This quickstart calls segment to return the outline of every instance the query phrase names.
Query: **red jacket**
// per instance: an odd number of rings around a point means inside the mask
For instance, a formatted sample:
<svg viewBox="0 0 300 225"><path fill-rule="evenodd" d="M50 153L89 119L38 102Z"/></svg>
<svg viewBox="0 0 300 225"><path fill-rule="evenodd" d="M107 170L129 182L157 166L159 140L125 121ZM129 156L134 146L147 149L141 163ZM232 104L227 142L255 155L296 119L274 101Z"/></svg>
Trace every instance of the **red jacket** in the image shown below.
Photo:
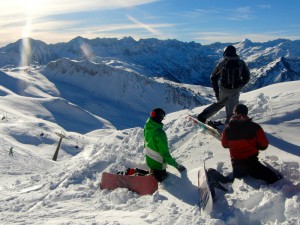
<svg viewBox="0 0 300 225"><path fill-rule="evenodd" d="M246 116L241 115L237 115L232 117L229 123L226 127L222 135L222 144L224 148L229 148L230 152L231 159L246 159L259 153L259 150L265 150L268 146L269 143L261 126L253 122Z"/></svg>

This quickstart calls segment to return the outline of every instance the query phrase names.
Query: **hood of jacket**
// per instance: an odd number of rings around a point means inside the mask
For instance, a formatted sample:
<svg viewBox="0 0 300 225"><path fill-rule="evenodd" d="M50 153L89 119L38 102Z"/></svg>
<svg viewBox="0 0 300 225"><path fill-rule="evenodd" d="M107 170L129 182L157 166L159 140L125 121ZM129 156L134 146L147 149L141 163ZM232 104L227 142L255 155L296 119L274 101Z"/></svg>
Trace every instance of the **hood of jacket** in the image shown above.
<svg viewBox="0 0 300 225"><path fill-rule="evenodd" d="M152 118L149 117L144 127L144 130L147 132L154 132L160 130L162 130L163 126L163 124L155 122Z"/></svg>

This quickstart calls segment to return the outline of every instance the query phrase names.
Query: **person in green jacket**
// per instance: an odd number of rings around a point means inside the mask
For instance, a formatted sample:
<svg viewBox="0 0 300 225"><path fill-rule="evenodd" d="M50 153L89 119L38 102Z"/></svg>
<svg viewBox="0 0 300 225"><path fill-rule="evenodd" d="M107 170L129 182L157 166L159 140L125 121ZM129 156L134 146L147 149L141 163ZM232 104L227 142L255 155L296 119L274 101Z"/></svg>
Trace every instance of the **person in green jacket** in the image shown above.
<svg viewBox="0 0 300 225"><path fill-rule="evenodd" d="M162 120L164 119L165 115L165 111L160 108L156 108L150 112L150 116L147 121L144 127L144 137L145 143L144 143L146 158L146 163L150 169L150 173L160 182L164 180L168 175L166 171L166 166L168 164L178 169L179 172L183 172L187 169L183 166L178 164L174 158L171 155L169 151L167 136L163 128Z"/></svg>

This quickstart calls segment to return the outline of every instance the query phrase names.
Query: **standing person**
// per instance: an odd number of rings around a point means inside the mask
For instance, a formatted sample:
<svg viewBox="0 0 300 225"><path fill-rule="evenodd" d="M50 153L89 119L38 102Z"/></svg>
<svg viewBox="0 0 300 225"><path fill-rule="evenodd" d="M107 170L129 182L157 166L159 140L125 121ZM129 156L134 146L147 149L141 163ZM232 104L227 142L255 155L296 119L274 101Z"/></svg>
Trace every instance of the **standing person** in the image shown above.
<svg viewBox="0 0 300 225"><path fill-rule="evenodd" d="M229 148L232 166L233 168L233 178L239 178L244 177L248 175L254 178L264 180L267 184L271 184L277 181L281 178L273 171L259 162L258 159L259 150L263 150L267 149L269 143L261 126L254 122L247 116L248 112L248 107L242 104L239 104L234 107L234 114L229 123L226 127L223 133L222 138L222 144L224 148Z"/></svg>
<svg viewBox="0 0 300 225"><path fill-rule="evenodd" d="M9 150L9 156L13 156L13 148L12 146Z"/></svg>
<svg viewBox="0 0 300 225"><path fill-rule="evenodd" d="M168 142L166 134L163 128L162 120L164 119L165 115L165 111L160 108L156 108L150 112L150 116L147 121L144 127L144 138L145 142L144 144L146 156L146 162L152 173L156 179L160 182L164 180L167 176L166 168L167 164L168 164L178 169L179 172L182 172L187 169L183 166L178 164L175 159L174 160L169 151Z"/></svg>
<svg viewBox="0 0 300 225"><path fill-rule="evenodd" d="M233 108L235 105L239 103L239 98L241 90L248 82L250 78L250 72L245 62L239 58L239 57L236 53L236 48L230 44L226 48L223 54L223 58L217 65L211 74L210 78L212 85L217 101L206 108L197 117L199 121L205 123L207 119L214 115L225 106L226 108L226 125L232 116Z"/></svg>

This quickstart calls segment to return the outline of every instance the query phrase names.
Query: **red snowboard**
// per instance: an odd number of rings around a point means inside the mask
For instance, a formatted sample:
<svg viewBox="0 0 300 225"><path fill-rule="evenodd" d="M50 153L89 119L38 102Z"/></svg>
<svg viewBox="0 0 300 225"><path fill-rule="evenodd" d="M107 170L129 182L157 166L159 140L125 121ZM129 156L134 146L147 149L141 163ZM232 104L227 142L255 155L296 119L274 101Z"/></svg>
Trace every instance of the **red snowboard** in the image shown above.
<svg viewBox="0 0 300 225"><path fill-rule="evenodd" d="M154 193L158 188L158 182L152 175L140 176L135 176L114 174L103 172L102 175L100 186L101 189L106 189L113 190L117 188L126 188L139 194L140 195L150 195Z"/></svg>

